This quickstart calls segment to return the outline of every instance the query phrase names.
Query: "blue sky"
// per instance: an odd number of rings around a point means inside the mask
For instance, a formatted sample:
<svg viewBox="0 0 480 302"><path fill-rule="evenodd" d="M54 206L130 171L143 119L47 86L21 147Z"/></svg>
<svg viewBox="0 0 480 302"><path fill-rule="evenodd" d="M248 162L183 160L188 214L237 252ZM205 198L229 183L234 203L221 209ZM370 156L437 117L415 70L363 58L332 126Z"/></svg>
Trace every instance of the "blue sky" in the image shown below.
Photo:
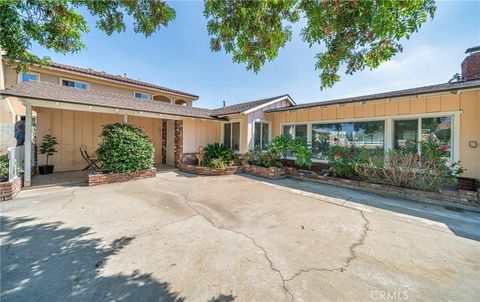
<svg viewBox="0 0 480 302"><path fill-rule="evenodd" d="M352 76L342 75L341 81L331 88L320 91L319 72L314 69L316 48L310 48L297 36L301 26L295 26L293 39L281 52L275 61L267 63L260 73L256 74L246 70L244 65L233 63L230 54L210 52L209 39L206 28L206 21L203 15L203 2L169 2L177 10L177 18L169 25L147 39L142 35L133 33L131 24L125 33L115 34L109 37L95 27L95 18L87 17L92 30L82 38L88 47L79 53L65 55L48 51L38 46L32 48L37 55L49 55L54 61L101 70L115 74L119 74L168 87L198 94L201 98L193 105L198 107L215 108L221 106L223 99L229 104L288 93L299 103L318 101L447 82L455 72L460 72L460 65L465 56L465 49L480 44L480 1L459 1L437 2L438 9L435 18L429 21L409 40L403 41L404 51L389 62L385 63L376 70L365 70Z"/></svg>

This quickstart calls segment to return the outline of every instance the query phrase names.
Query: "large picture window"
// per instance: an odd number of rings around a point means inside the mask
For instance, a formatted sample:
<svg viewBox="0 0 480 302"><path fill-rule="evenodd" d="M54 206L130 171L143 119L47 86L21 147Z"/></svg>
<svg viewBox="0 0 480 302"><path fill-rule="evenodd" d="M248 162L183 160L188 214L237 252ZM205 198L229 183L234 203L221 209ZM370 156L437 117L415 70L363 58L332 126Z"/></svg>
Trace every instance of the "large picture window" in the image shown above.
<svg viewBox="0 0 480 302"><path fill-rule="evenodd" d="M363 122L352 122L340 123L318 124L312 124L312 150L316 159L325 159L326 153L332 144L349 145L353 145L366 148L373 151L384 146L384 121L367 121Z"/></svg>
<svg viewBox="0 0 480 302"><path fill-rule="evenodd" d="M307 140L307 125L305 124L294 124L290 125L284 125L282 128L282 134L291 138L303 138L306 142Z"/></svg>
<svg viewBox="0 0 480 302"><path fill-rule="evenodd" d="M269 123L261 121L258 121L254 122L254 149L257 150L267 150L269 138Z"/></svg>
<svg viewBox="0 0 480 302"><path fill-rule="evenodd" d="M224 135L223 144L232 149L235 151L239 151L240 149L240 122L233 122L231 123L226 123L225 122L223 131Z"/></svg>

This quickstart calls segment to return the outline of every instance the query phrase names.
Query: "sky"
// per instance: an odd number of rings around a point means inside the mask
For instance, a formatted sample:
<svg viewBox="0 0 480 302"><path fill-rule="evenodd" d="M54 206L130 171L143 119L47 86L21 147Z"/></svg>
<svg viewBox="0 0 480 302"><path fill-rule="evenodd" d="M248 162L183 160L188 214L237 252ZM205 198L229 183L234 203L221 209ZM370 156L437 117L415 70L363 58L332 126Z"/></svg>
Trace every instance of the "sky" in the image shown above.
<svg viewBox="0 0 480 302"><path fill-rule="evenodd" d="M206 28L206 20L203 15L203 2L189 1L176 1L168 3L176 10L177 16L169 25L148 38L133 32L131 23L127 23L127 31L109 36L95 28L96 17L86 16L92 31L82 37L87 48L77 53L64 55L47 50L37 45L33 46L32 51L39 56L48 55L55 61L121 75L126 73L128 77L199 95L199 100L194 103L194 107L217 108L222 106L222 101L226 101L227 105L289 93L296 103L316 102L447 82L455 73L460 72L460 65L465 57L465 50L470 47L480 45L480 0L476 1L437 1L437 11L433 20L429 20L408 40L402 40L403 52L374 70L367 69L350 76L342 73L341 81L331 88L320 90L319 70L315 70L315 55L319 48L311 48L299 38L300 24L293 27L293 39L281 50L275 61L267 62L258 75L245 69L245 65L234 63L231 55L223 52L211 52L209 45L210 38Z"/></svg>

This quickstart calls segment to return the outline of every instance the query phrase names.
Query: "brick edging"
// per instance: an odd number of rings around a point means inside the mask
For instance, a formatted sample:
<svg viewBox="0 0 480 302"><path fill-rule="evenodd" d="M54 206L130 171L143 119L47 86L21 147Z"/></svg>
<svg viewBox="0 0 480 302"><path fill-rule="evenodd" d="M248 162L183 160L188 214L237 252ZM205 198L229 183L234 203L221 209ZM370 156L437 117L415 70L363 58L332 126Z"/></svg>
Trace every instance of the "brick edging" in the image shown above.
<svg viewBox="0 0 480 302"><path fill-rule="evenodd" d="M94 173L88 175L88 186L94 186L118 182L122 182L141 179L146 178L156 177L156 167L152 167L147 170L142 172L132 173Z"/></svg>
<svg viewBox="0 0 480 302"><path fill-rule="evenodd" d="M207 167L194 165L190 165L185 163L180 162L177 167L182 171L189 173L198 175L211 176L232 175L242 173L243 171L243 166L234 166L228 167L224 169L215 169Z"/></svg>
<svg viewBox="0 0 480 302"><path fill-rule="evenodd" d="M22 177L17 177L9 181L4 182L0 182L0 201L3 201L10 200L17 196L17 194L21 191L22 187L23 179Z"/></svg>
<svg viewBox="0 0 480 302"><path fill-rule="evenodd" d="M473 191L466 191L462 190L456 191L450 191L434 192L418 190L393 186L346 179L337 178L328 176L323 176L311 173L304 173L292 168L286 168L286 174L290 177L314 181L367 192L374 193L384 196L402 198L414 201L419 201L444 206L452 206L461 208L472 211L480 211L480 193Z"/></svg>
<svg viewBox="0 0 480 302"><path fill-rule="evenodd" d="M286 172L285 168L271 167L264 167L255 165L247 164L245 165L244 166L244 172L247 173L254 175L271 179L278 179L282 178L286 176Z"/></svg>

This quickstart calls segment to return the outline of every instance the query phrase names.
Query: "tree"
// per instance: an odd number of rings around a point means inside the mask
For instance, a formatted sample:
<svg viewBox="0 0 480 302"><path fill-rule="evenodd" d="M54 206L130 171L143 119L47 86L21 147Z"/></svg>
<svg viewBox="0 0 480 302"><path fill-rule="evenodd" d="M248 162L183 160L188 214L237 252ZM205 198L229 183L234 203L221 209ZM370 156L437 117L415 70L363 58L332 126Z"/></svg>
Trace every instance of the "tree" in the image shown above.
<svg viewBox="0 0 480 302"><path fill-rule="evenodd" d="M233 55L233 62L245 63L248 70L259 72L267 60L272 61L278 56L279 52L292 38L292 25L304 19L306 23L299 36L311 47L321 47L323 50L317 54L315 68L320 70L321 88L327 88L339 81L341 67L349 74L368 68L376 68L402 50L400 40L404 38L409 39L412 33L416 32L429 17L433 18L436 8L434 0L367 0L276 0L254 1L228 0L205 0L204 14L208 21L208 31L211 36L211 50L217 52L222 50ZM78 51L85 47L80 37L90 29L77 9L84 6L90 14L98 17L97 27L109 34L125 30L124 14L133 16L135 32L150 35L175 18L175 11L162 0L151 0L131 1L127 0L109 1L69 0L0 0L0 47L6 51L6 58L12 61L18 70L28 68L28 64L46 64L48 58L39 59L29 51L32 41L53 50L65 53Z"/></svg>
<svg viewBox="0 0 480 302"><path fill-rule="evenodd" d="M345 65L347 75L366 68L376 68L402 50L400 41L403 37L409 39L412 33L416 32L429 16L433 18L436 8L434 0L407 0L403 1L387 0L353 0L349 1L339 0L288 0L264 1L206 0L204 14L208 20L208 30L211 36L211 49L219 52L222 48L228 53L233 53L233 61L247 64L247 69L258 72L267 60L276 59L279 50L292 38L292 24L300 20L299 16L305 18L306 24L301 31L301 37L310 47L323 46L325 50L317 54L315 68L320 70L321 88L330 87L340 80L339 69Z"/></svg>
<svg viewBox="0 0 480 302"><path fill-rule="evenodd" d="M46 65L49 61L48 57L39 58L29 51L32 41L36 42L45 47L61 53L74 53L86 47L81 40L82 35L88 32L89 28L85 19L77 9L81 7L86 9L91 15L99 17L96 26L108 35L125 30L126 26L124 18L126 13L134 19L134 31L149 36L175 18L175 11L163 1L149 0L141 0L137 1L121 0L117 1L99 0L94 1L88 0L0 0L0 47L5 53L5 58L10 61L18 71L27 70L29 65Z"/></svg>

